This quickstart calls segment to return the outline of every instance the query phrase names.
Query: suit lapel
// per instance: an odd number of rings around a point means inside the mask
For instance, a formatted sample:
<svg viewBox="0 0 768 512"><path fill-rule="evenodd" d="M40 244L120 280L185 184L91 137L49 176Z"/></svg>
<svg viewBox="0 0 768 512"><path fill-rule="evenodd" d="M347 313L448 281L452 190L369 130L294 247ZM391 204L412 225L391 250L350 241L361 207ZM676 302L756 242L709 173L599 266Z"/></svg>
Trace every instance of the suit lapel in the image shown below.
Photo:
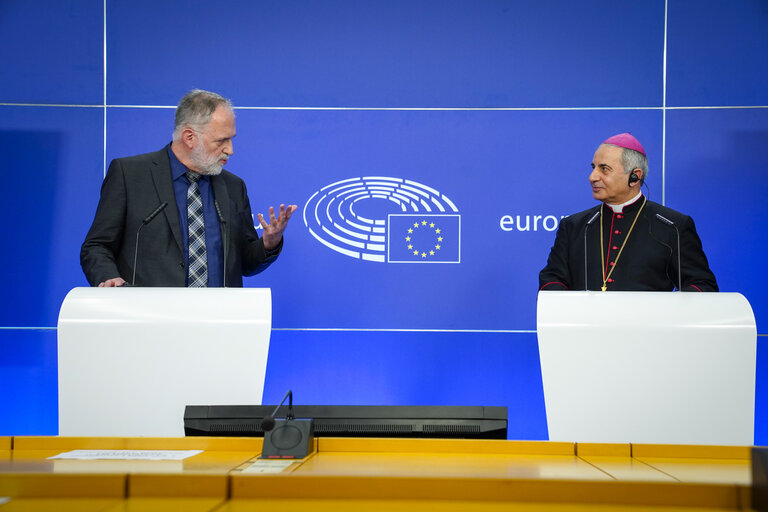
<svg viewBox="0 0 768 512"><path fill-rule="evenodd" d="M178 210L171 176L170 163L166 147L164 149L156 153L153 158L152 177L159 197L161 202L167 202L168 206L163 211L164 215L180 251L183 254L181 231Z"/></svg>
<svg viewBox="0 0 768 512"><path fill-rule="evenodd" d="M223 178L221 175L211 177L211 184L213 191L215 200L221 210L221 214L227 225L220 225L222 239L227 245L231 245L230 239L231 229L229 226L232 221L230 205L231 204L227 188ZM225 254L227 254L228 250L225 250Z"/></svg>

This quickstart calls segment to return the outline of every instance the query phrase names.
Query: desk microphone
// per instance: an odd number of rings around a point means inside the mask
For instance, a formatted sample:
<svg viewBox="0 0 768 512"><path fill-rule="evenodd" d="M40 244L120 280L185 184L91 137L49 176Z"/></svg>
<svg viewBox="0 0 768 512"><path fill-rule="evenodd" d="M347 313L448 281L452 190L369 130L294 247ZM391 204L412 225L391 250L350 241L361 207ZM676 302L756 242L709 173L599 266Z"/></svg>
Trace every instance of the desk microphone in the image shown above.
<svg viewBox="0 0 768 512"><path fill-rule="evenodd" d="M272 413L263 419L261 425L264 432L264 437L261 458L266 459L296 459L303 458L314 451L314 424L312 419L295 419L292 404L292 393L289 389L285 396ZM275 419L276 414L287 398L289 400L288 409L285 419Z"/></svg>
<svg viewBox="0 0 768 512"><path fill-rule="evenodd" d="M228 247L228 239L229 227L226 221L223 216L218 202L214 198L214 204L220 224L224 225L224 230L222 230L223 242L223 287L226 287L226 266Z"/></svg>
<svg viewBox="0 0 768 512"><path fill-rule="evenodd" d="M677 248L678 270L678 291L682 291L681 268L680 238L679 230L673 221L670 220L659 214L655 214L656 218L662 222L673 227L675 229L677 238Z"/></svg>
<svg viewBox="0 0 768 512"><path fill-rule="evenodd" d="M139 236L142 228L150 222L163 210L168 206L168 203L164 201L143 220L136 233L135 251L134 255L133 268L133 276L131 286L135 286L136 271L138 254Z"/></svg>
<svg viewBox="0 0 768 512"><path fill-rule="evenodd" d="M588 291L587 266L587 237L588 229L592 223L596 220L600 213L602 209L602 204L599 210L593 215L587 223L585 227L584 240L584 263L585 285L585 291Z"/></svg>

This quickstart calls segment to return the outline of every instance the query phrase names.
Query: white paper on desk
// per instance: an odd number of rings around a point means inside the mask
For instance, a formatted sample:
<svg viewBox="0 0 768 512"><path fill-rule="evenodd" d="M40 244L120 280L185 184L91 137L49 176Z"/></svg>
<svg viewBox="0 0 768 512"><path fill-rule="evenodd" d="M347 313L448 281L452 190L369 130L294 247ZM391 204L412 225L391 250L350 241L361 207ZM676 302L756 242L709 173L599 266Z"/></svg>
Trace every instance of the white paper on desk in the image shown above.
<svg viewBox="0 0 768 512"><path fill-rule="evenodd" d="M73 450L68 452L64 452L48 458L51 459L100 460L98 459L121 460L170 460L179 461L198 454L204 450Z"/></svg>
<svg viewBox="0 0 768 512"><path fill-rule="evenodd" d="M283 471L293 464L297 462L296 460L275 460L263 459L255 462L246 468L242 470L242 473L279 473Z"/></svg>

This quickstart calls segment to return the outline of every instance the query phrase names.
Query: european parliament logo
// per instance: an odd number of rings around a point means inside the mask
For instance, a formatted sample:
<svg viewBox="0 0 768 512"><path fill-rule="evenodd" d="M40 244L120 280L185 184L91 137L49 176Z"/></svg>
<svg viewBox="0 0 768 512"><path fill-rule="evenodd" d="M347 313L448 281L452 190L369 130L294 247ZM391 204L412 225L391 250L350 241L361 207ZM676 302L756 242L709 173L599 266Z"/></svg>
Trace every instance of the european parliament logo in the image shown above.
<svg viewBox="0 0 768 512"><path fill-rule="evenodd" d="M392 177L372 176L346 179L329 184L312 194L303 209L304 222L311 235L327 248L351 258L382 263L460 263L461 233L461 217L455 205L449 198L432 187L410 180Z"/></svg>

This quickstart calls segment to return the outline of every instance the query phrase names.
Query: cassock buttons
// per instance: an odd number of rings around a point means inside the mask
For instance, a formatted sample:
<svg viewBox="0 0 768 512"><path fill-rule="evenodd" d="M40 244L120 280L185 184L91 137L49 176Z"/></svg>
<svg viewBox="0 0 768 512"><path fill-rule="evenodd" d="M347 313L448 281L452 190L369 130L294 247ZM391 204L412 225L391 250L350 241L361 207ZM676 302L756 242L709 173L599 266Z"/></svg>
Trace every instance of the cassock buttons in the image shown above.
<svg viewBox="0 0 768 512"><path fill-rule="evenodd" d="M622 219L624 217L620 214L618 214L617 217L618 219Z"/></svg>
<svg viewBox="0 0 768 512"><path fill-rule="evenodd" d="M618 246L612 246L613 251L614 250L618 250Z"/></svg>
<svg viewBox="0 0 768 512"><path fill-rule="evenodd" d="M615 234L620 234L620 231L619 230L615 230L614 233Z"/></svg>
<svg viewBox="0 0 768 512"><path fill-rule="evenodd" d="M615 281L611 278L610 278L606 281L609 283L613 283Z"/></svg>
<svg viewBox="0 0 768 512"><path fill-rule="evenodd" d="M613 262L608 263L612 266L616 263L614 262Z"/></svg>

